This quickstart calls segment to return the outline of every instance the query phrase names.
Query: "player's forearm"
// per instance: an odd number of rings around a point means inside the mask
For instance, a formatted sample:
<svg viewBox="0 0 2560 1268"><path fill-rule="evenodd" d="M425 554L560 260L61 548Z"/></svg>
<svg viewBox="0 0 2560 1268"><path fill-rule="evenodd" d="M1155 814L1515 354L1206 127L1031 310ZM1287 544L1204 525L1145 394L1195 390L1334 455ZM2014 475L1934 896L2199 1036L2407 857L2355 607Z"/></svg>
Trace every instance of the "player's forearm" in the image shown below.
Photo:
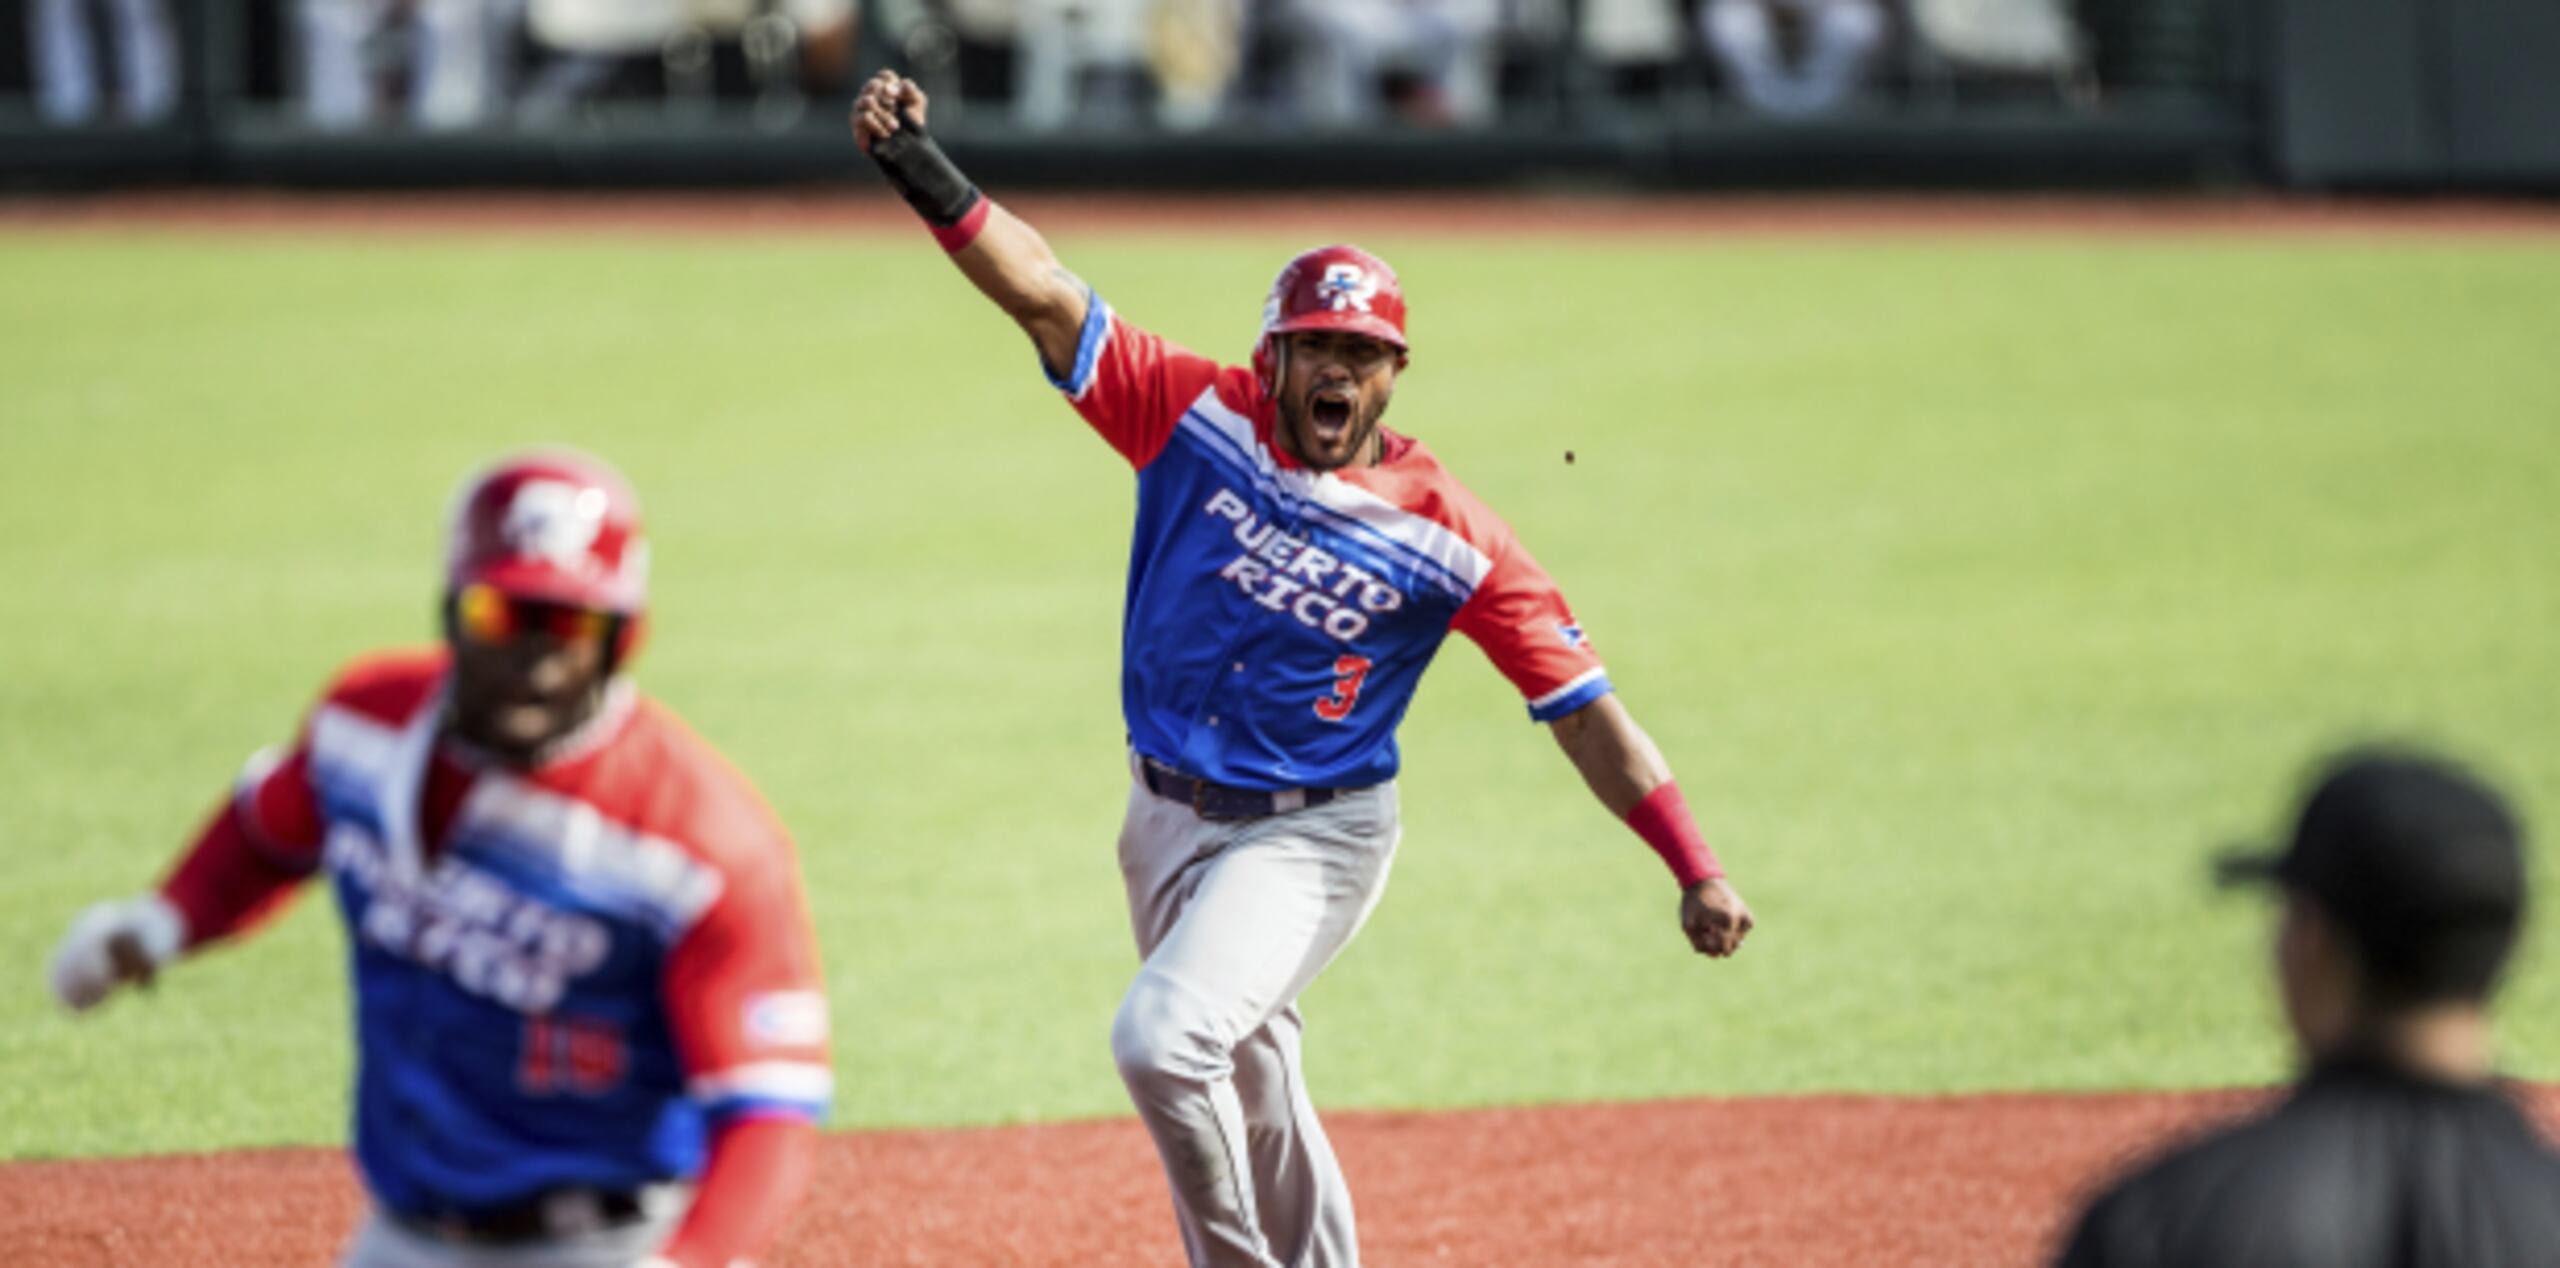
<svg viewBox="0 0 2560 1268"><path fill-rule="evenodd" d="M660 1254L662 1261L685 1268L718 1268L754 1257L774 1239L803 1195L813 1170L816 1141L815 1125L800 1117L733 1118L717 1130L688 1216Z"/></svg>
<svg viewBox="0 0 2560 1268"><path fill-rule="evenodd" d="M1659 750L1612 692L1550 724L1557 741L1598 800L1660 855L1684 889L1723 875L1723 867L1707 844Z"/></svg>
<svg viewBox="0 0 2560 1268"><path fill-rule="evenodd" d="M1084 285L1062 267L1043 237L1027 223L991 202L942 150L922 124L920 92L892 108L882 90L891 76L866 89L865 104L857 105L858 136L872 136L868 151L892 186L925 223L970 282L1023 328L1054 375L1072 366L1089 300Z"/></svg>
<svg viewBox="0 0 2560 1268"><path fill-rule="evenodd" d="M953 260L979 291L1015 321L1030 339L1053 374L1062 374L1073 366L1089 299L1085 285L1064 267L1037 229L1002 207L989 204L984 223L972 240L951 255Z"/></svg>
<svg viewBox="0 0 2560 1268"><path fill-rule="evenodd" d="M1556 740L1594 795L1614 815L1624 819L1653 790L1671 780L1672 774L1657 747L1613 693L1600 696L1582 708L1550 724Z"/></svg>

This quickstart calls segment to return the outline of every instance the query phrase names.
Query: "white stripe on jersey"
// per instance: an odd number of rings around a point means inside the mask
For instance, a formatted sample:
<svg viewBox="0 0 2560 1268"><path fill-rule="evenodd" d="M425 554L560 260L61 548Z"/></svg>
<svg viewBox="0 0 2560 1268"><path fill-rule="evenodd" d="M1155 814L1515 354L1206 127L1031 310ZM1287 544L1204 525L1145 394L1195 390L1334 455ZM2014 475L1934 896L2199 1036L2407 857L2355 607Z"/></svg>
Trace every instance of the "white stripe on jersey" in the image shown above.
<svg viewBox="0 0 2560 1268"><path fill-rule="evenodd" d="M1473 591L1452 573L1360 521L1337 512L1312 498L1306 481L1298 473L1278 471L1265 452L1256 450L1249 454L1238 452L1234 441L1194 410L1181 419L1178 430L1192 441L1209 464L1260 497L1277 503L1283 515L1302 516L1336 532L1346 544L1359 547L1365 557L1383 561L1372 566L1385 570L1411 569L1421 582L1448 593L1462 605Z"/></svg>
<svg viewBox="0 0 2560 1268"><path fill-rule="evenodd" d="M417 809L428 753L437 738L441 693L421 704L407 720L393 727L336 704L324 705L314 717L310 743L314 787L325 801L355 801L369 809L395 875L413 882L425 872L424 853L417 839Z"/></svg>
<svg viewBox="0 0 2560 1268"><path fill-rule="evenodd" d="M1356 520L1440 566L1462 583L1470 596L1493 567L1491 558L1451 528L1396 506L1376 494L1329 474L1312 481L1314 500L1343 515Z"/></svg>
<svg viewBox="0 0 2560 1268"><path fill-rule="evenodd" d="M823 1102L831 1098L834 1085L833 1074L827 1066L806 1062L769 1061L751 1063L695 1076L688 1081L687 1092L695 1101L707 1104L738 1098L764 1098L800 1102Z"/></svg>
<svg viewBox="0 0 2560 1268"><path fill-rule="evenodd" d="M482 773L472 786L455 826L464 831L485 827L495 832L474 834L474 840L507 851L573 887L590 886L636 901L658 917L659 929L671 942L692 926L724 890L720 872L670 841L642 833L610 820L592 806L495 770Z"/></svg>
<svg viewBox="0 0 2560 1268"><path fill-rule="evenodd" d="M401 731L338 705L323 705L313 719L310 747L314 764L333 774L372 790L398 774Z"/></svg>
<svg viewBox="0 0 2560 1268"><path fill-rule="evenodd" d="M1472 594L1492 568L1491 558L1453 529L1391 503L1375 494L1327 473L1278 469L1259 445L1251 420L1223 405L1212 386L1193 403L1190 414L1207 422L1221 440L1255 458L1257 467L1284 491L1370 531L1367 536L1450 579L1462 599Z"/></svg>
<svg viewBox="0 0 2560 1268"><path fill-rule="evenodd" d="M1529 707L1533 713L1569 696L1594 681L1606 677L1605 668L1595 667L1578 675L1557 688L1530 701Z"/></svg>
<svg viewBox="0 0 2560 1268"><path fill-rule="evenodd" d="M1446 592L1463 605L1474 590L1450 571L1355 518L1339 513L1313 498L1309 479L1304 473L1280 471L1265 450L1256 449L1240 452L1236 441L1194 410L1182 418L1179 429L1195 441L1212 465L1224 471L1262 497L1278 503L1283 514L1306 517L1330 529L1361 550L1383 561L1386 568L1410 568L1422 582Z"/></svg>

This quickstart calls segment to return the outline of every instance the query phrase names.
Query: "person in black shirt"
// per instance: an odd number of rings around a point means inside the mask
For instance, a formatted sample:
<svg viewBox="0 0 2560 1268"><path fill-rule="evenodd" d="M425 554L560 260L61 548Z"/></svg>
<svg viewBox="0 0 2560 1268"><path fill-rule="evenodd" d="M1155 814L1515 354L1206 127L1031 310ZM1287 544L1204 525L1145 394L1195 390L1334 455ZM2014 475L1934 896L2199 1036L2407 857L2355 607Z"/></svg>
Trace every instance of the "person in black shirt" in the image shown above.
<svg viewBox="0 0 2560 1268"><path fill-rule="evenodd" d="M2169 1153L2118 1183L2089 1206L2061 1250L2062 1268L2150 1266L2280 1268L2519 1268L2560 1264L2560 1160L2492 1076L2488 1003L2524 917L2526 876L2518 824L2498 796L2467 773L2434 758L2366 752L2334 760L2304 806L2291 842L2281 853L2225 857L2224 882L2270 881L2283 895L2275 959L2285 1007L2307 1071L2274 1111Z"/></svg>

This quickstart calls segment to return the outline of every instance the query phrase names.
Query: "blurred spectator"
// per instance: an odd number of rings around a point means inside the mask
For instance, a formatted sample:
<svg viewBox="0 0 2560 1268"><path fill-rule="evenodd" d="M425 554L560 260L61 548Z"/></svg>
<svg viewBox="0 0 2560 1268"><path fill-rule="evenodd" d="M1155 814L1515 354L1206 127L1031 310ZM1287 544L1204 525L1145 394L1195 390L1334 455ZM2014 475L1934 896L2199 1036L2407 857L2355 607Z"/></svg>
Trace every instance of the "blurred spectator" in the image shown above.
<svg viewBox="0 0 2560 1268"><path fill-rule="evenodd" d="M779 126L795 120L805 107L807 87L840 82L849 69L857 15L853 0L530 0L527 16L531 39L549 58L530 81L519 104L519 117L534 123L555 122L591 100L628 95L651 95L670 105L708 110L717 97L750 96L762 121Z"/></svg>
<svg viewBox="0 0 2560 1268"><path fill-rule="evenodd" d="M1157 121L1176 130L1205 126L1219 118L1240 64L1244 0L1020 0L1011 37L1016 58L1014 110L1018 123L1036 130L1051 130L1077 120L1109 126L1132 118L1152 90Z"/></svg>
<svg viewBox="0 0 2560 1268"><path fill-rule="evenodd" d="M1141 82L1145 21L1152 0L1020 0L1015 47L1017 59L1015 109L1016 120L1028 128L1044 130L1060 127L1079 114L1099 123L1124 120L1135 104Z"/></svg>
<svg viewBox="0 0 2560 1268"><path fill-rule="evenodd" d="M1805 117L1834 111L1858 92L1883 43L1888 22L1881 0L1705 0L1698 13L1704 41L1737 97L1757 112L1784 117Z"/></svg>
<svg viewBox="0 0 2560 1268"><path fill-rule="evenodd" d="M1148 31L1149 58L1159 91L1158 120L1166 126L1182 130L1214 123L1222 112L1242 64L1244 0L1155 0Z"/></svg>
<svg viewBox="0 0 2560 1268"><path fill-rule="evenodd" d="M933 101L936 121L956 120L976 103L1013 100L1015 36L1019 23L1018 0L867 0L862 17L872 24L873 42L925 89Z"/></svg>
<svg viewBox="0 0 2560 1268"><path fill-rule="evenodd" d="M2060 0L1909 0L1915 50L1915 77L1925 89L1943 97L1954 95L1956 80L2029 83L2067 100L2086 104L2096 94L2084 35Z"/></svg>
<svg viewBox="0 0 2560 1268"><path fill-rule="evenodd" d="M730 80L742 79L760 123L778 127L796 121L805 110L810 91L842 85L851 70L854 37L859 18L855 0L687 0L685 17L687 29L669 49L667 66L672 78L681 79L687 38L695 42L691 50L693 73L687 85L698 100L736 95L737 83L724 82L719 67L731 66Z"/></svg>
<svg viewBox="0 0 2560 1268"><path fill-rule="evenodd" d="M1369 124L1382 114L1384 73L1397 70L1415 76L1416 92L1403 106L1407 120L1428 126L1471 125L1489 121L1494 111L1498 8L1496 0L1291 0L1290 18L1296 38L1297 107L1308 122L1335 127Z"/></svg>
<svg viewBox="0 0 2560 1268"><path fill-rule="evenodd" d="M96 9L105 9L114 30L114 59L118 117L129 123L151 123L167 117L177 103L180 69L165 0L33 0L28 13L39 108L46 121L64 126L91 123L100 114L102 67L92 24Z"/></svg>
<svg viewBox="0 0 2560 1268"><path fill-rule="evenodd" d="M861 12L855 0L796 0L783 6L783 14L798 35L803 84L812 94L846 87L852 79Z"/></svg>
<svg viewBox="0 0 2560 1268"><path fill-rule="evenodd" d="M530 79L519 105L520 115L533 122L553 122L581 102L600 93L615 77L618 66L629 59L658 56L682 22L681 0L528 0L528 27L533 43L552 56Z"/></svg>
<svg viewBox="0 0 2560 1268"><path fill-rule="evenodd" d="M1579 13L1578 38L1585 57L1609 76L1612 88L1658 87L1665 67L1681 57L1683 32L1677 0L1583 0Z"/></svg>
<svg viewBox="0 0 2560 1268"><path fill-rule="evenodd" d="M441 129L467 127L487 121L503 98L512 36L524 0L300 0L298 8L306 115L316 127L339 130L382 122L388 99L403 99L402 115L418 126Z"/></svg>

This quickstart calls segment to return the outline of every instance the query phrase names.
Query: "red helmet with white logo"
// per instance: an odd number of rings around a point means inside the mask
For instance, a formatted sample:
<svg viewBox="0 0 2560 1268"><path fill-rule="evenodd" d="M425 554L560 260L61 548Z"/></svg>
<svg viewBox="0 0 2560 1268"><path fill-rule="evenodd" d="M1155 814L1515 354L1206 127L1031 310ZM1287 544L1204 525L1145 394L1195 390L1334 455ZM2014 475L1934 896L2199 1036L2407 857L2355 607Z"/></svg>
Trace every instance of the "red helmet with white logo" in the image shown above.
<svg viewBox="0 0 2560 1268"><path fill-rule="evenodd" d="M635 616L646 608L648 553L641 531L638 502L628 483L608 463L574 450L550 448L507 456L467 481L455 499L450 519L446 580L449 593L484 584L510 596Z"/></svg>
<svg viewBox="0 0 2560 1268"><path fill-rule="evenodd" d="M1406 306L1397 274L1383 260L1355 246L1341 243L1309 250L1293 258L1279 273L1266 300L1260 336L1254 350L1254 367L1268 389L1277 370L1273 349L1278 336L1299 331L1340 331L1367 336L1393 345L1401 353L1410 350L1405 336Z"/></svg>

